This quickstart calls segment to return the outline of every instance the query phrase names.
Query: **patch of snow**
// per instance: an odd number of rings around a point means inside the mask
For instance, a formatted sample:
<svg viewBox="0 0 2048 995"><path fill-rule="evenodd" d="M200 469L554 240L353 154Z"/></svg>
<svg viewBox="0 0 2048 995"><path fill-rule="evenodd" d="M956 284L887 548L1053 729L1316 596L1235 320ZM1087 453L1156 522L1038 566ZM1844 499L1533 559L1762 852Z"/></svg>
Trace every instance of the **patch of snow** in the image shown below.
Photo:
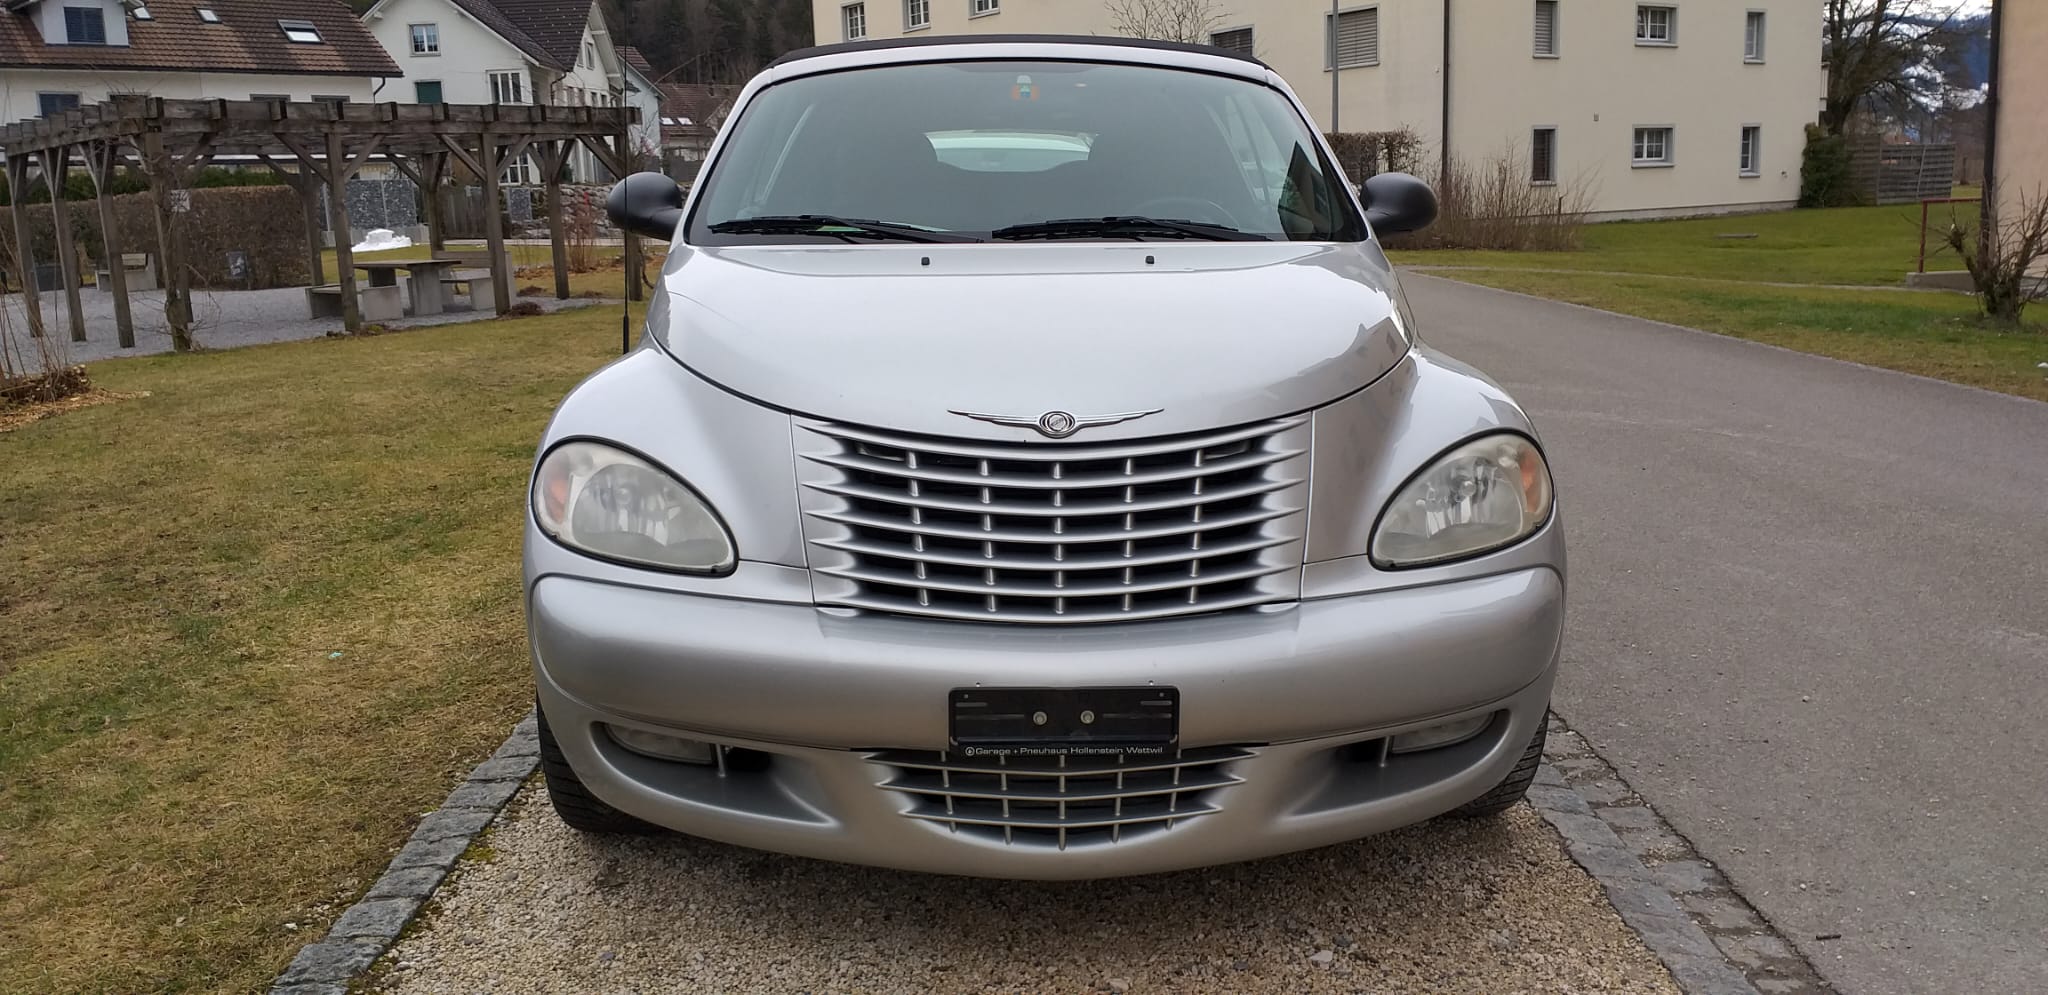
<svg viewBox="0 0 2048 995"><path fill-rule="evenodd" d="M408 248L414 244L410 237L396 235L392 230L379 228L370 230L362 243L353 246L353 252L369 252Z"/></svg>

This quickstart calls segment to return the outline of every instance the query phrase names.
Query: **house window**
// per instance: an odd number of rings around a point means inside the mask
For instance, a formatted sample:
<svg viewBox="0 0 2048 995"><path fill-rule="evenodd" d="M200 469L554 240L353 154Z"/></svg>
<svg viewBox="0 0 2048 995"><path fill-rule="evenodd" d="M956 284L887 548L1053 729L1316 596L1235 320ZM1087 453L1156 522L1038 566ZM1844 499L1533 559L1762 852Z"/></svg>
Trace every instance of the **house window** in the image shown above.
<svg viewBox="0 0 2048 995"><path fill-rule="evenodd" d="M1532 183L1548 185L1556 183L1556 128L1535 128L1532 133L1531 158L1531 171L1530 178Z"/></svg>
<svg viewBox="0 0 2048 995"><path fill-rule="evenodd" d="M278 25L289 42L301 44L317 44L323 41L316 25L311 22L303 20L279 20Z"/></svg>
<svg viewBox="0 0 2048 995"><path fill-rule="evenodd" d="M1558 0L1535 0L1534 11L1534 56L1549 58L1558 56Z"/></svg>
<svg viewBox="0 0 2048 995"><path fill-rule="evenodd" d="M345 95L326 95L314 94L309 98L314 102L330 104L338 111L350 102L350 98Z"/></svg>
<svg viewBox="0 0 2048 995"><path fill-rule="evenodd" d="M1639 127L1634 129L1633 150L1633 164L1637 166L1667 166L1673 164L1673 129L1669 127Z"/></svg>
<svg viewBox="0 0 2048 995"><path fill-rule="evenodd" d="M1675 7L1643 4L1637 6L1636 42L1640 45L1676 45L1675 33L1677 11Z"/></svg>
<svg viewBox="0 0 2048 995"><path fill-rule="evenodd" d="M586 67L591 68L597 68L598 61L594 43L586 42L584 46L585 60Z"/></svg>
<svg viewBox="0 0 2048 995"><path fill-rule="evenodd" d="M67 7L63 8L66 33L66 43L73 45L107 45L107 37L103 11L96 7Z"/></svg>
<svg viewBox="0 0 2048 995"><path fill-rule="evenodd" d="M213 9L205 7L195 8L195 13L203 23L213 24L217 24L221 23L219 15Z"/></svg>
<svg viewBox="0 0 2048 995"><path fill-rule="evenodd" d="M1000 13L1000 0L971 0L971 7L970 16L975 17Z"/></svg>
<svg viewBox="0 0 2048 995"><path fill-rule="evenodd" d="M1761 175L1760 160L1761 126L1749 125L1741 129L1739 157L1739 171L1742 176L1753 177Z"/></svg>
<svg viewBox="0 0 2048 995"><path fill-rule="evenodd" d="M1377 6L1358 10L1344 11L1337 14L1334 25L1330 24L1330 15L1323 15L1326 22L1326 61L1333 49L1337 68L1374 66L1379 64L1379 11Z"/></svg>
<svg viewBox="0 0 2048 995"><path fill-rule="evenodd" d="M488 73L493 103L518 104L526 102L525 89L525 76L523 70L508 70L506 71L492 71Z"/></svg>
<svg viewBox="0 0 2048 995"><path fill-rule="evenodd" d="M1765 57L1765 41L1766 13L1762 11L1748 11L1746 18L1744 56L1745 62L1762 63Z"/></svg>
<svg viewBox="0 0 2048 995"><path fill-rule="evenodd" d="M1254 34L1253 27L1240 28L1216 32L1211 35L1211 45L1249 57L1255 56Z"/></svg>
<svg viewBox="0 0 2048 995"><path fill-rule="evenodd" d="M416 102L420 104L438 104L444 102L442 82L437 80L420 80L415 82Z"/></svg>
<svg viewBox="0 0 2048 995"><path fill-rule="evenodd" d="M905 30L916 30L930 27L930 0L905 0L904 16Z"/></svg>
<svg viewBox="0 0 2048 995"><path fill-rule="evenodd" d="M79 93L61 93L46 92L37 94L40 117L48 118L79 107L81 102Z"/></svg>
<svg viewBox="0 0 2048 995"><path fill-rule="evenodd" d="M867 29L864 3L851 3L842 7L842 23L844 39L849 41L864 39L867 35Z"/></svg>
<svg viewBox="0 0 2048 995"><path fill-rule="evenodd" d="M130 13L133 19L137 21L143 22L154 21L153 15L147 7L138 5L131 8Z"/></svg>
<svg viewBox="0 0 2048 995"><path fill-rule="evenodd" d="M287 94L252 93L249 98L252 101L290 101L291 97Z"/></svg>
<svg viewBox="0 0 2048 995"><path fill-rule="evenodd" d="M440 54L438 24L434 23L410 24L411 50L413 55L436 55Z"/></svg>

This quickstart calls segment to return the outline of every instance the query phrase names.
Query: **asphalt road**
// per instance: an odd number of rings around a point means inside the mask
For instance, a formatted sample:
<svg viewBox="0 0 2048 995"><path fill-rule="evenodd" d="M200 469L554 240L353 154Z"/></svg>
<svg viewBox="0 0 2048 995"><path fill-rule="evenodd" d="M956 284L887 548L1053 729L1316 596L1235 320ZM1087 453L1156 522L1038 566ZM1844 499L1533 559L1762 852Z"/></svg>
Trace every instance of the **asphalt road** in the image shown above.
<svg viewBox="0 0 2048 995"><path fill-rule="evenodd" d="M1845 993L2024 993L2048 986L2048 405L1412 274L1404 280L1426 341L1490 372L1531 410L1552 456L1571 544L1571 612L1557 708Z"/></svg>

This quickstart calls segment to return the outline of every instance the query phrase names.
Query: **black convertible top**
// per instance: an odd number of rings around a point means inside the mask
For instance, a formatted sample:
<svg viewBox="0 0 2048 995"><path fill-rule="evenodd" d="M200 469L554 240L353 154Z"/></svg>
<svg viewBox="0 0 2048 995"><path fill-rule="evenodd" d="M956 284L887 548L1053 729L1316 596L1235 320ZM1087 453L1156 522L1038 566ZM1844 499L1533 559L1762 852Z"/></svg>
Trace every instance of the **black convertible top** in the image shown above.
<svg viewBox="0 0 2048 995"><path fill-rule="evenodd" d="M1210 46L1134 38L1076 35L1022 34L925 36L844 42L802 49L788 53L770 64L770 68L807 59L843 53L933 46L979 44L1035 44L1090 45L1158 50L1218 56L1268 68L1260 59L1229 50Z"/></svg>

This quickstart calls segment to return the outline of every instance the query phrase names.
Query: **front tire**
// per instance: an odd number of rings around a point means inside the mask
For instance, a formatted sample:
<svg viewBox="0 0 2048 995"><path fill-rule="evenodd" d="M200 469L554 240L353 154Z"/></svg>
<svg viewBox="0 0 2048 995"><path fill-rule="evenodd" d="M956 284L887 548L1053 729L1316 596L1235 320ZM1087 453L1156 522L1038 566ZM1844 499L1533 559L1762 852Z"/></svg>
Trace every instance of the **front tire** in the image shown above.
<svg viewBox="0 0 2048 995"><path fill-rule="evenodd" d="M1487 793L1453 810L1450 815L1461 818L1478 818L1494 816L1512 807L1523 799L1541 764L1543 751L1546 742L1549 717L1547 711L1534 736L1515 766L1501 782Z"/></svg>
<svg viewBox="0 0 2048 995"><path fill-rule="evenodd" d="M560 819L571 828L586 833L616 835L650 835L660 832L659 827L622 812L591 794L572 769L552 733L545 713L536 701L536 714L541 768L552 806Z"/></svg>

